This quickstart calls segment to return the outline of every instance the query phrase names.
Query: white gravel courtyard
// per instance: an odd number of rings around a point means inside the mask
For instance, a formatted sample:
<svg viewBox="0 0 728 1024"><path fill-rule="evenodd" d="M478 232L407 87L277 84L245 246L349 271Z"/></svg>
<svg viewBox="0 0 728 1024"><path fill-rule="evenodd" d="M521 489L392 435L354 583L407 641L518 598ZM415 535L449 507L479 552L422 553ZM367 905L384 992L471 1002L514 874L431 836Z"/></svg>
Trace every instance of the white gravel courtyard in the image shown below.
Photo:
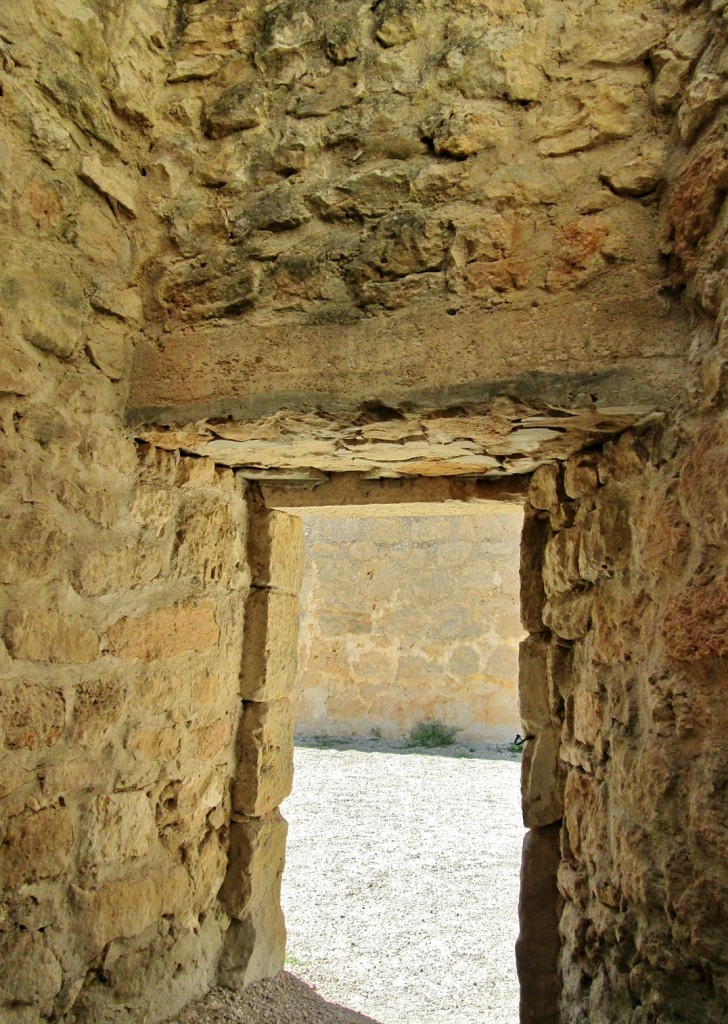
<svg viewBox="0 0 728 1024"><path fill-rule="evenodd" d="M296 747L294 791L281 808L289 823L287 865L284 874L283 903L288 928L287 969L328 999L388 1024L517 1024L518 998L514 951L517 929L518 879L522 838L519 789L520 757L490 744L458 744L437 751L405 750L374 742L328 746L300 745Z"/></svg>

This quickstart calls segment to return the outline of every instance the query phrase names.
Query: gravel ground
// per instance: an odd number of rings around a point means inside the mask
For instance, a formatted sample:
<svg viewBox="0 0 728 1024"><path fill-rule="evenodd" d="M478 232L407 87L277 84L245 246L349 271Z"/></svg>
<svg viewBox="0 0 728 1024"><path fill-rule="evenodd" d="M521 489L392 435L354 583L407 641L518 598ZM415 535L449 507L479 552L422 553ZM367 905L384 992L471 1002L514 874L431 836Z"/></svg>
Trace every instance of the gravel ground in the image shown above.
<svg viewBox="0 0 728 1024"><path fill-rule="evenodd" d="M313 740L297 745L295 790L282 808L290 826L283 896L288 931L287 974L238 994L217 990L178 1019L180 1024L433 1024L517 1024L518 998L513 949L517 933L518 876L522 836L519 790L520 757L490 744L456 744L438 751L408 750L378 742L326 743Z"/></svg>

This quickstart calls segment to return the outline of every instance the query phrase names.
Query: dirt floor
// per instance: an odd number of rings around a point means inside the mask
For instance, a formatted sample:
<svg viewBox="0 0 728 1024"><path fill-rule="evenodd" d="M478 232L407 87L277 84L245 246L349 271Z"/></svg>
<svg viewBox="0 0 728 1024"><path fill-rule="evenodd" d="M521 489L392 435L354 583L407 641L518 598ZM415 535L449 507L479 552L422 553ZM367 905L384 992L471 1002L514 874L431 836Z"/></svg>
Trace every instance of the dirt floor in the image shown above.
<svg viewBox="0 0 728 1024"><path fill-rule="evenodd" d="M519 1015L513 948L517 933L518 872L523 831L519 805L520 756L490 744L457 744L437 751L409 750L379 742L332 743L318 739L298 743L294 792L282 808L290 826L283 900L289 934L285 975L238 994L217 990L179 1018L179 1024L485 1024L516 1024Z"/></svg>

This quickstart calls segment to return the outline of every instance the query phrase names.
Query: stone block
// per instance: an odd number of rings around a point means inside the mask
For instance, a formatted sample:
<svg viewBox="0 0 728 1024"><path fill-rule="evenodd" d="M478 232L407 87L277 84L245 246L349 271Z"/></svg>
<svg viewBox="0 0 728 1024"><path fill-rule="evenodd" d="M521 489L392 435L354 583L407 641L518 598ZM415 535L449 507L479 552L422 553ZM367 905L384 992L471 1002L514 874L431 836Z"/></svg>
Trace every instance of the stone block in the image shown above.
<svg viewBox="0 0 728 1024"><path fill-rule="evenodd" d="M251 522L248 549L253 583L257 586L268 587L297 595L301 588L304 564L304 547L303 524L301 518L276 511L270 511L258 516Z"/></svg>
<svg viewBox="0 0 728 1024"><path fill-rule="evenodd" d="M74 740L96 742L103 738L109 728L121 718L125 706L126 694L124 682L119 678L113 676L106 678L99 676L79 681L76 689L71 720L71 730Z"/></svg>
<svg viewBox="0 0 728 1024"><path fill-rule="evenodd" d="M54 611L37 609L25 610L13 608L9 611L5 623L5 640L8 650L16 659L37 662L48 662L82 664L95 660L99 655L99 639L94 629L79 617Z"/></svg>
<svg viewBox="0 0 728 1024"><path fill-rule="evenodd" d="M299 599L287 593L265 590L252 590L246 604L241 679L241 694L244 700L263 701L275 700L289 695L294 685L296 674L299 615Z"/></svg>
<svg viewBox="0 0 728 1024"><path fill-rule="evenodd" d="M538 828L559 821L563 815L563 774L559 759L559 753L561 726L557 723L552 723L540 730L535 738L529 739L525 745L522 764L522 803L524 824L529 828Z"/></svg>
<svg viewBox="0 0 728 1024"><path fill-rule="evenodd" d="M573 695L573 731L575 740L589 747L595 747L599 740L602 730L605 726L606 704L603 698L598 694L582 688L578 688Z"/></svg>
<svg viewBox="0 0 728 1024"><path fill-rule="evenodd" d="M547 662L550 645L538 636L530 636L519 645L519 707L523 730L526 736L533 736L550 723L550 710Z"/></svg>
<svg viewBox="0 0 728 1024"><path fill-rule="evenodd" d="M560 861L560 823L529 831L524 838L521 868L521 886L519 900L519 937L516 944L516 961L520 990L520 1024L559 1024L561 984L559 973L559 957L561 946L559 931L559 920L562 901L557 886L557 873Z"/></svg>
<svg viewBox="0 0 728 1024"><path fill-rule="evenodd" d="M582 592L567 593L554 598L546 603L543 610L543 622L559 638L565 640L575 640L582 639L587 633L590 627L593 602L593 595L591 591L586 590Z"/></svg>
<svg viewBox="0 0 728 1024"><path fill-rule="evenodd" d="M539 467L532 476L529 492L529 501L533 508L546 511L550 511L558 506L560 499L560 466L551 464Z"/></svg>
<svg viewBox="0 0 728 1024"><path fill-rule="evenodd" d="M68 870L74 835L72 819L69 811L61 808L53 808L25 814L9 819L0 847L0 888L5 890L44 879L58 877Z"/></svg>
<svg viewBox="0 0 728 1024"><path fill-rule="evenodd" d="M26 748L31 749L51 747L59 740L65 728L66 704L62 693L39 684L19 680L6 682L0 694L0 728L4 734L5 745L12 749Z"/></svg>
<svg viewBox="0 0 728 1024"><path fill-rule="evenodd" d="M98 796L93 803L88 821L84 829L82 845L82 858L87 866L96 871L112 866L129 862L148 855L156 843L157 831L150 801L144 791Z"/></svg>
<svg viewBox="0 0 728 1024"><path fill-rule="evenodd" d="M545 631L543 617L545 598L543 579L543 554L550 533L548 521L527 508L523 526L520 557L520 571L521 587L520 596L521 620L524 628L533 634Z"/></svg>
<svg viewBox="0 0 728 1024"><path fill-rule="evenodd" d="M597 458L593 455L580 455L573 456L567 460L564 467L564 489L568 498L579 499L595 491L599 484L597 465Z"/></svg>
<svg viewBox="0 0 728 1024"><path fill-rule="evenodd" d="M188 651L203 652L209 650L218 642L220 633L213 603L208 601L199 604L183 603L158 609L138 616L122 618L107 631L107 648L110 653L126 660L154 661L167 659Z"/></svg>
<svg viewBox="0 0 728 1024"><path fill-rule="evenodd" d="M219 896L229 915L243 921L254 905L279 900L282 874L285 860L285 847L287 832L287 824L278 811L274 811L261 818L232 823L230 832L229 863L227 874Z"/></svg>
<svg viewBox="0 0 728 1024"><path fill-rule="evenodd" d="M196 757L207 762L216 758L226 751L232 741L233 731L233 721L231 717L226 717L193 731L192 736L195 745L194 749Z"/></svg>
<svg viewBox="0 0 728 1024"><path fill-rule="evenodd" d="M280 974L284 966L286 933L283 915L280 905L271 903L256 905L243 921L233 920L226 934L218 971L218 984L231 989L243 989L257 981Z"/></svg>
<svg viewBox="0 0 728 1024"><path fill-rule="evenodd" d="M92 889L73 887L71 895L76 925L76 941L87 948L90 954L100 952L110 941L138 935L159 921L162 916L183 913L190 904L190 882L185 868L177 864L170 864L163 868L155 868L127 877L103 883Z"/></svg>
<svg viewBox="0 0 728 1024"><path fill-rule="evenodd" d="M24 1024L33 1020L48 1019L53 1011L55 998L61 989L63 981L62 968L53 952L47 947L44 934L19 929L0 932L0 1015L11 1024ZM10 1016L4 1017L6 1011Z"/></svg>
<svg viewBox="0 0 728 1024"><path fill-rule="evenodd" d="M261 816L274 808L290 793L293 775L293 717L289 701L284 699L269 703L245 703L236 745L237 760L232 790L233 808L237 814Z"/></svg>
<svg viewBox="0 0 728 1024"><path fill-rule="evenodd" d="M172 561L173 569L176 575L195 578L204 584L218 583L229 588L241 588L247 584L245 538L245 520L235 515L244 509L235 510L224 500L220 501L213 496L187 495L181 504L177 518Z"/></svg>
<svg viewBox="0 0 728 1024"><path fill-rule="evenodd" d="M114 206L119 208L132 217L136 217L137 207L136 195L137 189L136 183L123 165L107 166L95 155L88 155L83 158L78 174L81 180L93 187L102 195L109 199Z"/></svg>

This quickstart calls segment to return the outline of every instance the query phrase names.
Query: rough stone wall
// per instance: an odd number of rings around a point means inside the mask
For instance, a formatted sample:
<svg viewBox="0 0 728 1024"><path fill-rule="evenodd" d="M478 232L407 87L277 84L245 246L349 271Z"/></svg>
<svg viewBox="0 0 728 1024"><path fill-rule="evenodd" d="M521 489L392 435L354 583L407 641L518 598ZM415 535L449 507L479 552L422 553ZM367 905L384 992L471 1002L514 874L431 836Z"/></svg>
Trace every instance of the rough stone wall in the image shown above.
<svg viewBox="0 0 728 1024"><path fill-rule="evenodd" d="M517 703L517 651L522 632L519 613L519 553L522 512L518 506L501 505L497 511L475 515L445 516L439 515L353 518L313 516L303 518L306 552L296 687L293 702L297 732L308 734L369 736L375 728L385 737L399 738L418 722L432 717L459 728L458 738L512 740L519 727Z"/></svg>
<svg viewBox="0 0 728 1024"><path fill-rule="evenodd" d="M657 0L566 0L344 0L212 0L182 6L165 93L165 129L148 156L149 173L160 186L154 207L159 219L158 252L147 268L144 295L149 337L138 362L133 406L165 408L174 423L234 412L245 418L317 401L334 407L374 398L395 402L409 392L421 402L493 401L495 380L508 381L506 392L536 402L611 406L675 394L669 357L679 357L683 327L658 250L657 196L669 171L669 136L683 68L695 57L701 40L673 34L674 6Z"/></svg>
<svg viewBox="0 0 728 1024"><path fill-rule="evenodd" d="M681 417L668 417L644 433L629 432L605 449L535 473L524 529L524 622L532 634L521 649L522 710L530 739L524 759L524 811L532 845L546 861L562 822L555 912L560 916L563 1024L611 1022L721 1022L728 1016L728 957L724 927L728 910L726 713L724 687L728 662L728 506L723 485L728 465L726 285L728 158L726 4L680 5L672 48L663 54L665 78L681 82L672 181L663 206L665 248L674 275L696 312L687 395ZM525 903L519 956L527 998L546 991L556 1020L555 966L553 921L540 922L547 946L535 951ZM525 871L538 872L539 867L526 850ZM542 1020L534 1011L523 1020Z"/></svg>
<svg viewBox="0 0 728 1024"><path fill-rule="evenodd" d="M240 709L239 682L243 597L247 590L245 503L229 469L217 472L213 463L136 449L123 424L132 348L142 315L136 272L144 251L144 160L155 121L171 12L165 2L91 3L41 0L3 4L0 10L0 408L0 545L0 1018L4 1022L158 1020L210 986L228 919L215 899L226 872L233 737Z"/></svg>

